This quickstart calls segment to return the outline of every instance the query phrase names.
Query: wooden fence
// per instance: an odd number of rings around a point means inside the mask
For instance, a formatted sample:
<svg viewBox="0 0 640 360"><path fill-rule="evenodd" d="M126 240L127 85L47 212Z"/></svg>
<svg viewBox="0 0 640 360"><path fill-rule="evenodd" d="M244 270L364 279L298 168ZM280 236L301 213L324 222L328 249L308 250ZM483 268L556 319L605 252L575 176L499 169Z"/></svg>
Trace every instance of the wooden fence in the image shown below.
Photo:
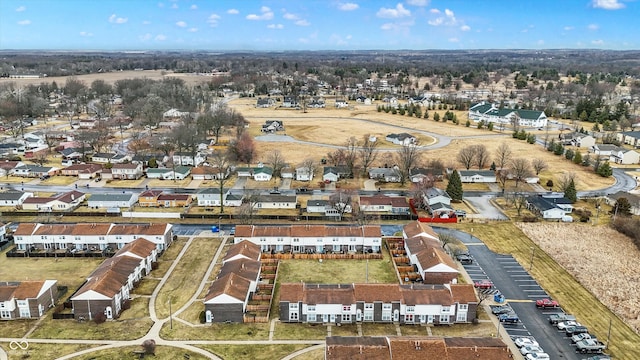
<svg viewBox="0 0 640 360"><path fill-rule="evenodd" d="M245 315L243 320L245 324L246 323L268 323L269 321L269 317L267 316L247 315Z"/></svg>
<svg viewBox="0 0 640 360"><path fill-rule="evenodd" d="M381 259L383 258L382 254L378 253L364 254L360 253L346 254L338 254L334 253L330 254L301 254L297 253L271 254L264 254L264 252L261 257L274 258L282 260L287 259Z"/></svg>

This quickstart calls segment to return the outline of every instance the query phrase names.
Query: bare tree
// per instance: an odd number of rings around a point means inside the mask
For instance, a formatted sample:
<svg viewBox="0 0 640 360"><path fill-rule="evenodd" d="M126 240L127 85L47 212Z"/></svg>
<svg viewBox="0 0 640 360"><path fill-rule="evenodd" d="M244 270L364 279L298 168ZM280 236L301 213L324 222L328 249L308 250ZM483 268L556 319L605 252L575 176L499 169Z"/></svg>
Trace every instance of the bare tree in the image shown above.
<svg viewBox="0 0 640 360"><path fill-rule="evenodd" d="M301 167L307 171L310 177L309 180L310 181L312 180L312 176L311 176L314 172L316 165L316 164L315 160L311 158L307 158L302 162Z"/></svg>
<svg viewBox="0 0 640 360"><path fill-rule="evenodd" d="M478 168L480 170L487 166L490 161L490 158L489 153L485 145L479 144L477 145L473 145L475 155L473 158L475 164Z"/></svg>
<svg viewBox="0 0 640 360"><path fill-rule="evenodd" d="M220 213L224 213L224 186L227 182L231 164L228 153L221 151L217 151L212 155L210 163L216 170L215 180L218 186L219 193L220 199Z"/></svg>
<svg viewBox="0 0 640 360"><path fill-rule="evenodd" d="M254 216L257 211L257 205L261 198L260 194L254 191L249 191L251 192L246 192L241 205L238 210L238 214L241 224L253 224Z"/></svg>
<svg viewBox="0 0 640 360"><path fill-rule="evenodd" d="M517 192L515 193L514 193L512 198L511 200L512 204L516 210L518 216L521 216L521 212L522 210L525 206L527 201L525 195L521 193Z"/></svg>
<svg viewBox="0 0 640 360"><path fill-rule="evenodd" d="M359 158L362 168L362 173L366 175L367 172L372 163L374 163L377 158L378 154L377 148L379 143L376 141L372 141L371 134L367 134L363 136L363 141L361 146L359 150L358 149Z"/></svg>
<svg viewBox="0 0 640 360"><path fill-rule="evenodd" d="M468 171L472 165L473 165L475 156L475 148L472 146L468 146L463 148L458 152L457 157L458 162L464 166Z"/></svg>
<svg viewBox="0 0 640 360"><path fill-rule="evenodd" d="M282 169L286 166L286 162L282 154L278 149L273 149L267 156L267 163L272 167L273 171L273 176L280 178L281 176Z"/></svg>
<svg viewBox="0 0 640 360"><path fill-rule="evenodd" d="M506 183L512 176L509 169L499 169L501 170L497 170L497 179L503 191L503 193L506 187Z"/></svg>
<svg viewBox="0 0 640 360"><path fill-rule="evenodd" d="M235 160L242 163L251 164L251 163L256 155L256 151L255 144L253 138L247 133L243 133L235 142L230 145L229 150L233 155Z"/></svg>
<svg viewBox="0 0 640 360"><path fill-rule="evenodd" d="M531 176L531 167L530 163L527 159L523 158L516 158L511 161L511 173L515 182L515 186L517 190L519 183L525 180L526 178Z"/></svg>
<svg viewBox="0 0 640 360"><path fill-rule="evenodd" d="M575 184L575 177L576 177L575 173L571 172L564 172L561 177L557 180L557 184L559 189L564 192L569 186L569 185L573 180Z"/></svg>
<svg viewBox="0 0 640 360"><path fill-rule="evenodd" d="M347 141L345 145L345 150L344 152L345 156L344 161L345 159L345 164L350 174L355 175L354 171L358 157L358 140L354 137L350 137Z"/></svg>
<svg viewBox="0 0 640 360"><path fill-rule="evenodd" d="M410 171L418 163L420 156L422 152L420 148L417 143L415 144L403 144L400 150L396 154L397 161L398 165L398 170L400 177L400 181L401 185L404 185L409 177Z"/></svg>
<svg viewBox="0 0 640 360"><path fill-rule="evenodd" d="M420 182L413 183L412 188L412 193L413 197L414 205L417 209L424 209L429 205L424 202L424 196L427 190L434 187L435 181L435 177L432 175L428 175L423 178Z"/></svg>
<svg viewBox="0 0 640 360"><path fill-rule="evenodd" d="M344 164L346 156L345 151L344 149L339 149L327 154L327 159L329 163L335 166L342 165Z"/></svg>
<svg viewBox="0 0 640 360"><path fill-rule="evenodd" d="M47 152L38 152L33 156L31 160L36 164L40 165L38 166L43 166L46 162L47 164Z"/></svg>
<svg viewBox="0 0 640 360"><path fill-rule="evenodd" d="M511 161L512 157L512 151L509 145L505 142L502 142L496 150L495 157L495 161L498 169L503 169Z"/></svg>
<svg viewBox="0 0 640 360"><path fill-rule="evenodd" d="M356 195L354 191L350 190L341 189L337 189L329 198L329 206L334 209L338 211L339 216L339 220L342 221L345 213L350 213L353 209L353 200Z"/></svg>
<svg viewBox="0 0 640 360"><path fill-rule="evenodd" d="M540 174L540 172L541 172L548 168L548 166L546 162L542 159L540 158L536 158L532 160L532 166L536 176Z"/></svg>

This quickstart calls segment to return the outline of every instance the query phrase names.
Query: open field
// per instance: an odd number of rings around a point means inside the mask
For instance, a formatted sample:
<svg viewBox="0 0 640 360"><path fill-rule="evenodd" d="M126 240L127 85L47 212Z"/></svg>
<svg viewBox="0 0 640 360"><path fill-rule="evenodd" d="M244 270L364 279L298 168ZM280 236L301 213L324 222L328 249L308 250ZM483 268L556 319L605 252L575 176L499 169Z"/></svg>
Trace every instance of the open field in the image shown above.
<svg viewBox="0 0 640 360"><path fill-rule="evenodd" d="M156 300L156 309L158 318L164 318L169 316L169 301L171 301L172 309L176 310L183 306L191 297L199 285L200 277L203 276L220 244L220 239L216 238L195 238L165 284L158 293Z"/></svg>
<svg viewBox="0 0 640 360"><path fill-rule="evenodd" d="M86 280L87 276L103 262L104 258L8 258L5 256L6 250L0 254L0 278L4 281L45 280L51 279L58 280L58 286L68 286L68 292L66 296L70 295Z"/></svg>
<svg viewBox="0 0 640 360"><path fill-rule="evenodd" d="M278 282L282 283L297 282L303 281L307 283L339 283L346 284L367 282L366 274L367 272L367 260L353 260L349 259L331 260L324 259L321 264L318 260L303 260L294 259L281 261L278 273ZM368 260L368 283L397 283L398 280L391 262L387 256L381 260Z"/></svg>
<svg viewBox="0 0 640 360"><path fill-rule="evenodd" d="M77 359L84 360L102 360L125 359L135 359L139 356L132 353L135 351L142 351L142 346L128 346L126 347L115 348L97 351L83 356L77 357ZM175 347L157 345L155 349L155 356L150 357L156 360L165 360L186 359L197 360L208 359L202 355L183 349Z"/></svg>
<svg viewBox="0 0 640 360"><path fill-rule="evenodd" d="M306 324L288 323L276 322L273 338L279 340L289 340L302 339L311 340L315 339L320 340L324 340L328 333L327 326L320 324Z"/></svg>
<svg viewBox="0 0 640 360"><path fill-rule="evenodd" d="M200 345L199 347L215 354L222 359L253 360L263 360L280 359L296 351L306 348L308 345L298 345L288 344L286 345L253 345L249 346L241 345Z"/></svg>
<svg viewBox="0 0 640 360"><path fill-rule="evenodd" d="M640 359L640 348L634 345L640 343L640 336L605 306L599 300L590 290L584 287L566 270L533 241L515 225L509 222L500 222L483 225L466 223L451 226L466 231L483 240L491 250L505 254L512 254L520 264L529 264L532 248L535 254L532 274L551 297L559 301L563 308L574 315L601 339L606 339L610 319L611 321L611 335L610 352L616 359ZM589 249L594 255L599 254L599 258L590 264L584 261L584 266L593 266L597 274L592 281L603 281L604 277L609 277L607 268L619 258L620 249L616 250L608 262L600 250L600 246L604 239L608 239L608 235L599 235L597 227L575 224L544 224L534 223L529 225L548 238L546 242L558 242L557 246L564 246L572 236L570 233L574 226L583 226L590 231L575 239L574 247L583 247L577 243L593 238L590 243L600 241ZM611 277L621 277L626 273L611 271ZM557 234L550 231L555 225L562 229ZM578 252L574 256L577 261L582 260ZM567 249L571 249L571 245L567 244ZM629 280L625 277L619 281Z"/></svg>
<svg viewBox="0 0 640 360"><path fill-rule="evenodd" d="M56 77L51 77L32 79L18 79L0 78L0 83L14 83L21 86L31 85L35 85L43 83L50 83L55 81L59 86L63 86L69 78L74 78L83 82L86 86L90 86L93 81L98 80L102 80L110 84L114 84L118 80L138 78L144 78L158 81L168 77L176 77L182 79L188 84L201 84L209 81L213 78L206 76L198 76L189 74L173 73L171 71L157 70L132 71L117 71L106 73L98 73L82 75L78 75L71 77L62 76Z"/></svg>
<svg viewBox="0 0 640 360"><path fill-rule="evenodd" d="M298 356L293 359L295 360L324 360L325 358L325 353L324 349L317 349Z"/></svg>
<svg viewBox="0 0 640 360"><path fill-rule="evenodd" d="M90 321L79 322L71 319L67 320L52 320L50 311L46 316L46 318L30 336L34 338L61 339L88 339L111 340L131 340L139 338L146 334L154 323L147 317L133 319L117 320L110 321L100 324Z"/></svg>
<svg viewBox="0 0 640 360"><path fill-rule="evenodd" d="M269 323L241 324L223 324L217 323L202 327L193 327L187 326L177 321L174 321L172 330L169 321L164 324L160 334L163 339L174 340L268 340L269 336Z"/></svg>
<svg viewBox="0 0 640 360"><path fill-rule="evenodd" d="M40 360L52 360L68 354L94 347L96 346L81 344L47 344L30 342L27 350L12 350L9 348L9 344L5 343L0 344L0 345L7 353L9 359L19 359L36 358Z"/></svg>

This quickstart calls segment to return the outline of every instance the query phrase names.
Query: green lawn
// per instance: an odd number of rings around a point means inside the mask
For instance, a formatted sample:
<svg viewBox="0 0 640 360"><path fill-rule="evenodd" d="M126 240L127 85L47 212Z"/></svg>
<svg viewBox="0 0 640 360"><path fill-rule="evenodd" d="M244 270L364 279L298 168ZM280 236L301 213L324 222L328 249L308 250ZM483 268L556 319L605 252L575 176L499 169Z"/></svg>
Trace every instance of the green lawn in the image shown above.
<svg viewBox="0 0 640 360"><path fill-rule="evenodd" d="M191 327L173 320L173 330L169 322L164 324L160 334L163 339L172 340L268 340L269 334L269 323L245 324L213 324L203 327Z"/></svg>
<svg viewBox="0 0 640 360"><path fill-rule="evenodd" d="M138 356L132 352L142 350L142 346L129 346L127 347L116 348L98 351L79 357L77 359L86 360L102 360L125 359L138 359ZM180 348L165 346L156 346L155 352L155 356L144 357L156 360L167 360L186 359L195 360L208 359L202 355Z"/></svg>
<svg viewBox="0 0 640 360"><path fill-rule="evenodd" d="M296 259L284 260L280 263L280 267L278 271L278 282L283 283L293 282L320 283L326 284L331 283L397 283L398 281L393 265L388 256L386 256L381 260L354 260L348 259L324 260L320 262L317 260L300 260Z"/></svg>
<svg viewBox="0 0 640 360"><path fill-rule="evenodd" d="M305 348L308 345L298 345L288 344L286 345L253 345L249 346L241 345L201 345L200 347L215 354L219 357L226 360L263 360L280 359L294 352Z"/></svg>
<svg viewBox="0 0 640 360"><path fill-rule="evenodd" d="M279 340L302 339L308 340L315 339L321 340L326 338L327 334L327 326L320 324L307 324L285 323L277 322L275 326L273 338Z"/></svg>

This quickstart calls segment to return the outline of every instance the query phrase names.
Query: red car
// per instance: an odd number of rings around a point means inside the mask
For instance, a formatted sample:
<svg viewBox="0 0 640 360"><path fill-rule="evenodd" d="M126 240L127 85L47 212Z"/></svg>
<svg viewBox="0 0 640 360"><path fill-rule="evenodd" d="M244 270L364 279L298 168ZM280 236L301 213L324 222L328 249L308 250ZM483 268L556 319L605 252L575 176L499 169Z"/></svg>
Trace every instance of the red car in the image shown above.
<svg viewBox="0 0 640 360"><path fill-rule="evenodd" d="M546 298L544 299L542 299L536 300L536 306L540 308L555 308L559 307L559 303L557 301Z"/></svg>
<svg viewBox="0 0 640 360"><path fill-rule="evenodd" d="M493 287L493 283L489 280L482 280L474 282L474 287L476 288L485 289L489 289Z"/></svg>

